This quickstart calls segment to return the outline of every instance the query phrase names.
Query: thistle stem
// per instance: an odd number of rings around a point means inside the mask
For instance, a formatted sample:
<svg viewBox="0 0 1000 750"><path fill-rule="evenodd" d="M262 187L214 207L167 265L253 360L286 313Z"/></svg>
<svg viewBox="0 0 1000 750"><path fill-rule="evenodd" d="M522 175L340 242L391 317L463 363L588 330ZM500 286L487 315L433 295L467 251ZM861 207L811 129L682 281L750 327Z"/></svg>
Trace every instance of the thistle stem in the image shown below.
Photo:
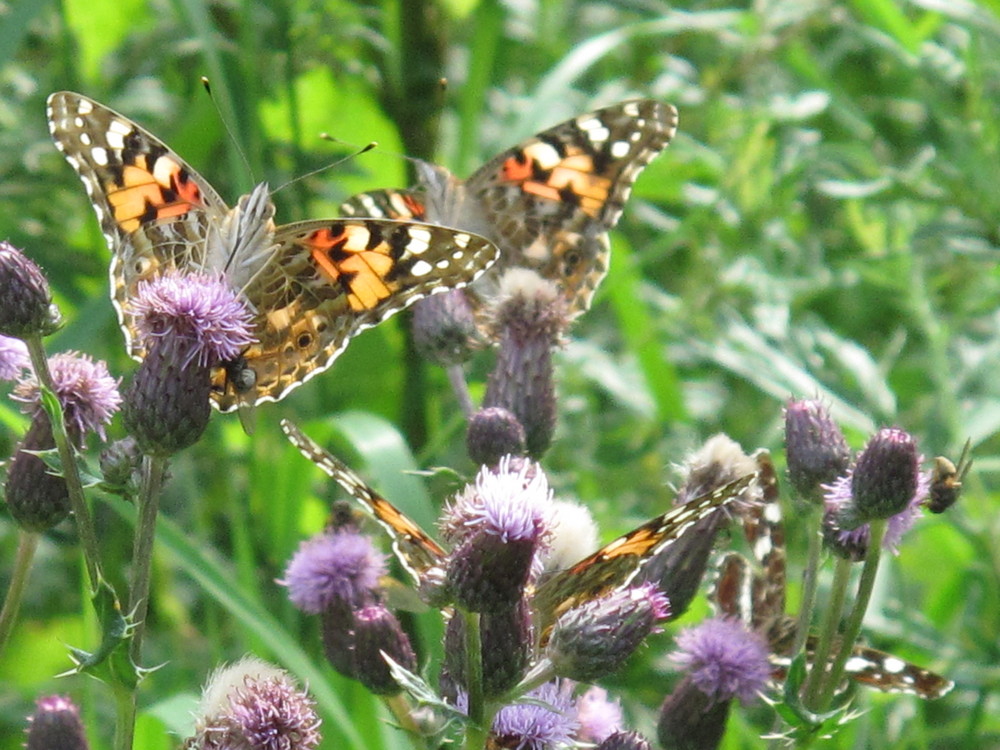
<svg viewBox="0 0 1000 750"><path fill-rule="evenodd" d="M463 369L460 364L454 364L447 367L446 371L450 384L462 411L467 420L470 418L475 410L475 407L470 394Z"/></svg>
<svg viewBox="0 0 1000 750"><path fill-rule="evenodd" d="M21 530L19 536L18 548L6 597L0 615L0 654L2 654L11 634L16 621L38 543L40 535L36 532Z"/></svg>
<svg viewBox="0 0 1000 750"><path fill-rule="evenodd" d="M813 530L809 535L807 564L803 576L803 591L800 612L791 653L793 657L799 653L804 646L811 623L816 604L817 578L821 552L821 536L818 530Z"/></svg>
<svg viewBox="0 0 1000 750"><path fill-rule="evenodd" d="M886 519L878 519L870 522L868 547L854 604L846 624L841 644L820 697L818 706L820 711L826 710L843 675L845 666L852 653L861 629L863 618L871 598L881 556L881 548L887 525Z"/></svg>
<svg viewBox="0 0 1000 750"><path fill-rule="evenodd" d="M97 591L101 581L99 547L91 516L86 502L76 460L76 452L67 435L61 410L59 414L49 414L53 436L59 456L70 502L89 579L92 593ZM40 387L52 394L56 392L40 335L34 335L25 339L35 375Z"/></svg>
<svg viewBox="0 0 1000 750"><path fill-rule="evenodd" d="M819 639L807 685L805 703L813 710L817 710L817 702L829 662L834 637L836 636L841 619L847 587L849 583L852 563L844 558L837 557L830 601L827 606L826 617L819 634Z"/></svg>

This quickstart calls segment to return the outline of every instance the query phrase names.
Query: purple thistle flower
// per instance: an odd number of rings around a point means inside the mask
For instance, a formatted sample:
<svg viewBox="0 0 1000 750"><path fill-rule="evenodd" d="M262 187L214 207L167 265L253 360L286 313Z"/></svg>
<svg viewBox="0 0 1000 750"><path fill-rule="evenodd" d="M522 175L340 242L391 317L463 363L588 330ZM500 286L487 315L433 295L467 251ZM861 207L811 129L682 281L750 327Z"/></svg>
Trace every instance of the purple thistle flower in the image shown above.
<svg viewBox="0 0 1000 750"><path fill-rule="evenodd" d="M578 721L580 726L576 737L577 741L599 744L611 735L623 729L623 716L620 701L610 701L606 690L596 686L592 686L578 698L576 704Z"/></svg>
<svg viewBox="0 0 1000 750"><path fill-rule="evenodd" d="M713 618L681 632L677 638L678 651L671 655L671 660L679 667L687 671L693 681L704 694L716 702L725 702L737 696L743 703L750 703L767 684L771 673L768 658L769 652L768 645L760 634L750 631L741 623L733 619Z"/></svg>
<svg viewBox="0 0 1000 750"><path fill-rule="evenodd" d="M880 518L888 518L903 511L910 502L918 488L919 467L921 460L913 437L899 428L884 428L873 436L858 457L852 473L851 493L853 500L853 513L858 523L844 524L845 528L852 528L862 522Z"/></svg>
<svg viewBox="0 0 1000 750"><path fill-rule="evenodd" d="M320 534L301 543L286 568L284 576L278 583L288 587L290 600L299 609L310 614L319 614L336 601L352 606L358 606L377 590L379 581L387 572L386 557L376 550L369 537L351 530L340 530Z"/></svg>
<svg viewBox="0 0 1000 750"><path fill-rule="evenodd" d="M855 504L852 492L853 472L849 473L826 486L825 504L826 508L823 521L824 537L834 553L851 560L858 561L865 557L870 535L870 523L864 523L851 529L843 528L842 519L856 518L854 511ZM901 511L888 519L882 547L898 556L900 542L905 534L914 524L929 493L931 478L929 472L918 472L915 490L909 501Z"/></svg>
<svg viewBox="0 0 1000 750"><path fill-rule="evenodd" d="M136 318L136 325L143 334L146 353L126 394L124 416L126 427L145 454L167 457L196 442L204 431L210 417L211 368L225 362L236 362L247 345L252 342L251 312L222 278L201 274L183 274L172 271L140 285L129 314Z"/></svg>
<svg viewBox="0 0 1000 750"><path fill-rule="evenodd" d="M77 706L67 697L55 695L37 699L35 713L30 717L25 750L87 750L89 747Z"/></svg>
<svg viewBox="0 0 1000 750"><path fill-rule="evenodd" d="M299 690L285 671L252 657L247 657L213 673L205 689L196 726L196 735L183 746L192 750L310 750L318 745L321 739L318 729L321 722L314 710L314 701L303 691Z"/></svg>
<svg viewBox="0 0 1000 750"><path fill-rule="evenodd" d="M68 433L78 444L86 432L92 431L105 438L104 428L110 421L121 405L122 399L118 392L118 381L111 377L104 362L92 360L88 355L72 351L53 355L48 362L56 394L62 406ZM25 404L22 410L33 417L44 412L40 399L40 387L32 375L18 382L12 398Z"/></svg>
<svg viewBox="0 0 1000 750"><path fill-rule="evenodd" d="M591 681L604 677L620 668L647 636L656 631L656 624L670 616L668 599L652 584L646 583L636 587L618 589L607 595L587 602L563 614L554 624L545 655L551 660L556 675L580 681Z"/></svg>
<svg viewBox="0 0 1000 750"><path fill-rule="evenodd" d="M15 381L22 377L25 371L31 367L30 359L26 344L22 340L8 336L0 335L0 380Z"/></svg>
<svg viewBox="0 0 1000 750"><path fill-rule="evenodd" d="M477 476L475 486L468 486L446 513L446 535L457 542L446 569L447 583L458 604L473 612L497 612L512 605L521 598L537 551L544 542L549 518L550 494L544 473L525 460L516 471L509 457L505 457L496 471L483 468Z"/></svg>
<svg viewBox="0 0 1000 750"><path fill-rule="evenodd" d="M182 343L177 347L184 353L179 364L184 369L194 362L200 367L209 367L235 359L253 340L250 311L221 276L206 274L185 274L173 269L162 275L138 284L136 298L131 304L130 313L136 317L138 329L149 342L147 349L152 348L156 339L173 339Z"/></svg>
<svg viewBox="0 0 1000 750"><path fill-rule="evenodd" d="M579 725L576 715L576 708L572 696L572 683L565 681L555 681L542 685L525 696L547 705L525 703L506 706L495 715L487 746L517 750L552 750L561 746L570 745Z"/></svg>
<svg viewBox="0 0 1000 750"><path fill-rule="evenodd" d="M657 728L657 738L663 750L713 750L719 746L723 736L732 700L717 701L703 693L689 673L678 684L661 705Z"/></svg>
<svg viewBox="0 0 1000 750"><path fill-rule="evenodd" d="M851 453L841 430L831 417L828 410L821 402L813 400L789 401L785 411L785 435L787 464L790 480L802 497L808 500L821 499L821 485L831 482L846 471L850 463Z"/></svg>

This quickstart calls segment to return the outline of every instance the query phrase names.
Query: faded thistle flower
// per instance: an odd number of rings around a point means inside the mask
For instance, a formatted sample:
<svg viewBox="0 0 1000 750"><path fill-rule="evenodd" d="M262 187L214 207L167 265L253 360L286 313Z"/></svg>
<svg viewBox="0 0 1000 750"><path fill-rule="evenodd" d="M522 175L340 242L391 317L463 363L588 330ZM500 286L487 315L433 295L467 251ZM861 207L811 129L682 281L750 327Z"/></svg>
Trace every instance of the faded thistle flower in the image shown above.
<svg viewBox="0 0 1000 750"><path fill-rule="evenodd" d="M624 725L621 705L619 701L609 701L607 691L597 686L592 686L577 699L576 705L579 727L576 738L578 741L599 744L612 735L622 731Z"/></svg>
<svg viewBox="0 0 1000 750"><path fill-rule="evenodd" d="M821 402L813 400L789 401L785 411L785 436L787 465L790 480L803 499L819 502L822 498L822 485L830 483L846 472L851 460L851 453L841 429L831 418L828 410Z"/></svg>
<svg viewBox="0 0 1000 750"><path fill-rule="evenodd" d="M186 274L172 271L140 285L131 309L146 346L146 354L127 392L124 416L127 429L137 440L142 450L151 455L168 456L194 443L206 427L210 413L210 372L212 367L237 359L245 347L252 342L250 311L223 279L212 275Z"/></svg>
<svg viewBox="0 0 1000 750"><path fill-rule="evenodd" d="M36 701L36 708L29 720L25 750L88 750L89 746L77 706L67 697L54 695L41 698Z"/></svg>
<svg viewBox="0 0 1000 750"><path fill-rule="evenodd" d="M314 701L294 684L290 676L284 671L253 657L246 658L214 672L205 687L196 722L196 734L183 746L192 750L310 750L318 746L321 738L318 730L321 722L314 709Z"/></svg>
<svg viewBox="0 0 1000 750"><path fill-rule="evenodd" d="M506 706L495 715L487 746L493 748L505 748L509 750L551 750L570 745L579 725L576 715L576 707L572 697L573 683L559 680L542 685L525 696L540 703L523 703Z"/></svg>
<svg viewBox="0 0 1000 750"><path fill-rule="evenodd" d="M742 623L732 619L714 618L681 632L677 639L678 650L670 659L687 673L661 706L657 730L659 742L665 749L706 750L717 747L723 734L731 700L738 698L744 703L750 703L766 685L770 677L768 646L763 636L747 629Z"/></svg>
<svg viewBox="0 0 1000 750"><path fill-rule="evenodd" d="M527 453L534 458L540 457L551 443L556 423L556 406L552 362L552 349L561 344L562 338L570 323L566 302L556 287L527 269L511 269L502 277L499 297L491 313L492 338L500 343L494 370L489 376L483 407L503 407L513 414L525 429Z"/></svg>
<svg viewBox="0 0 1000 750"><path fill-rule="evenodd" d="M636 587L619 589L605 596L587 602L563 614L555 623L546 650L546 655L552 663L556 675L579 681L589 682L604 677L620 668L647 636L656 631L656 625L670 615L668 599L651 584L647 583Z"/></svg>
<svg viewBox="0 0 1000 750"><path fill-rule="evenodd" d="M8 336L0 335L0 380L13 381L20 379L31 366L30 359L26 345L22 340Z"/></svg>
<svg viewBox="0 0 1000 750"><path fill-rule="evenodd" d="M477 475L475 485L468 485L446 512L444 526L445 536L456 545L447 565L447 582L459 605L473 612L499 612L514 605L522 597L536 553L545 541L551 495L545 475L529 461L512 462L508 457L501 460L496 470L484 468Z"/></svg>
<svg viewBox="0 0 1000 750"><path fill-rule="evenodd" d="M698 592L719 532L730 521L726 511L720 509L693 525L690 530L650 560L640 573L639 580L653 582L669 598L672 618L676 618L684 613ZM740 445L724 434L716 434L686 461L686 477L677 493L675 504L682 504L708 493L757 470L754 459L746 455Z"/></svg>
<svg viewBox="0 0 1000 750"><path fill-rule="evenodd" d="M128 436L109 444L100 452L99 463L104 481L102 489L126 497L133 497L140 491L142 455L134 438Z"/></svg>
<svg viewBox="0 0 1000 750"><path fill-rule="evenodd" d="M368 536L348 528L331 532L326 531L303 542L287 565L283 579L277 582L289 588L289 598L298 609L310 614L319 614L332 605L339 603L354 608L371 599L378 589L379 581L387 572L386 557L376 550Z"/></svg>
<svg viewBox="0 0 1000 750"><path fill-rule="evenodd" d="M413 305L412 320L413 339L417 350L423 357L444 367L462 363L469 359L476 348L478 336L474 313L464 290L454 289L418 301Z"/></svg>
<svg viewBox="0 0 1000 750"><path fill-rule="evenodd" d="M22 339L35 335L47 335L59 326L59 315L52 303L48 282L38 266L15 247L6 241L0 241L0 334Z"/></svg>
<svg viewBox="0 0 1000 750"><path fill-rule="evenodd" d="M18 382L12 397L22 403L22 410L32 418L29 428L10 462L5 490L6 500L10 512L21 527L34 531L42 531L55 525L65 518L71 510L64 478L50 474L44 460L26 451L43 451L55 448L55 441L48 416L41 404L41 390L32 376ZM74 352L55 354L48 362L57 398L61 405L68 436L77 447L81 447L86 433L95 432L103 439L105 425L109 423L121 402L116 381L110 376L104 363Z"/></svg>
<svg viewBox="0 0 1000 750"><path fill-rule="evenodd" d="M495 466L504 455L524 455L526 448L526 437L524 428L515 416L508 410L500 407L489 407L478 410L470 419L466 439L468 453L473 462L480 465Z"/></svg>
<svg viewBox="0 0 1000 750"><path fill-rule="evenodd" d="M417 667L416 657L409 640L395 615L380 603L372 603L355 612L353 624L352 663L353 676L376 695L394 695L403 690L391 673L389 665L384 656L388 657L408 671L415 671Z"/></svg>

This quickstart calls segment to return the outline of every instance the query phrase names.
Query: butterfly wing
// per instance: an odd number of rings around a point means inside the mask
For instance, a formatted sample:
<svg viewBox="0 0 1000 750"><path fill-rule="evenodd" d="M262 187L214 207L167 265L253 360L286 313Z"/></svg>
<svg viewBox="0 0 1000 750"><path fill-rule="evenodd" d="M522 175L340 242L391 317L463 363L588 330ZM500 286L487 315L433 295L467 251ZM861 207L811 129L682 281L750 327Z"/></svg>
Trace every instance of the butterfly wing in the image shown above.
<svg viewBox="0 0 1000 750"><path fill-rule="evenodd" d="M467 198L473 198L483 211L485 223L493 228L490 237L501 247L501 258L492 277L513 266L532 268L561 287L573 312L586 311L596 288L608 270L609 251L608 231L617 223L634 182L644 167L669 144L676 131L678 116L674 106L651 100L631 100L573 118L541 133L489 161L466 181Z"/></svg>
<svg viewBox="0 0 1000 750"><path fill-rule="evenodd" d="M426 206L418 194L412 191L387 189L361 193L351 197L339 207L339 215L349 217L367 217L422 221L428 221Z"/></svg>
<svg viewBox="0 0 1000 750"><path fill-rule="evenodd" d="M377 219L346 219L302 222L276 228L274 257L244 286L244 295L257 312L255 336L259 340L241 353L246 367L253 369L253 389L242 394L222 367L213 374L213 396L220 411L231 411L243 401L278 401L292 389L329 367L355 334L375 325L429 294L465 286L483 272L496 258L497 248L482 237L434 225Z"/></svg>
<svg viewBox="0 0 1000 750"><path fill-rule="evenodd" d="M752 474L740 478L714 491L695 498L645 523L624 535L567 569L555 573L541 584L534 595L533 606L538 613L539 632L544 634L555 620L564 613L588 601L600 597L628 584L648 560L678 539L700 520L721 507L727 506L741 498L754 479Z"/></svg>
<svg viewBox="0 0 1000 750"><path fill-rule="evenodd" d="M402 565L412 576L418 585L424 581L427 571L441 564L445 556L444 550L414 522L371 488L350 468L311 439L289 420L282 420L281 426L289 440L305 457L317 465L362 505L365 509L390 535L394 552Z"/></svg>
<svg viewBox="0 0 1000 750"><path fill-rule="evenodd" d="M145 353L129 308L139 282L156 277L169 268L204 269L209 264L208 249L212 227L222 222L229 210L217 193L203 178L157 138L126 117L80 94L65 91L52 94L48 100L48 122L55 144L80 177L90 197L112 255L110 270L112 298L130 355L138 359Z"/></svg>

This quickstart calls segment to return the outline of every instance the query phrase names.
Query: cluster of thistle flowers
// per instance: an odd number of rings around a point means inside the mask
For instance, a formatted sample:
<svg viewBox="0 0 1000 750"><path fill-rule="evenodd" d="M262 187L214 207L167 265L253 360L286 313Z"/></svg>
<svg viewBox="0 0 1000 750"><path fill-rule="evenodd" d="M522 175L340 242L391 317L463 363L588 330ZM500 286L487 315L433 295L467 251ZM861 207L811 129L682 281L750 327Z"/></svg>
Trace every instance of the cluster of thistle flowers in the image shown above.
<svg viewBox="0 0 1000 750"><path fill-rule="evenodd" d="M42 340L61 324L47 280L36 264L7 242L0 242L0 379L15 382L12 395L32 421L6 466L4 493L7 509L20 531L20 550L0 618L0 652L12 631L38 536L74 514L95 592L101 577L96 543L75 462L92 434L105 442L107 426L124 403L127 438L106 446L100 455L105 489L129 496L138 494L138 464L142 455L165 457L197 441L208 421L210 368L235 357L250 340L248 311L226 285L212 276L167 274L143 286L134 305L149 352L123 399L106 365L74 350L46 358ZM215 673L206 688L194 735L186 747L224 750L285 747L306 750L319 744L319 721L310 698L282 671L251 658ZM88 744L78 709L67 696L40 697L28 724L26 746L30 750L86 750ZM44 394L52 393L58 403L55 426ZM46 460L60 447L60 461Z"/></svg>
<svg viewBox="0 0 1000 750"><path fill-rule="evenodd" d="M478 318L462 292L446 293L418 303L414 317L416 339L425 354L449 369L461 397L461 366L480 330L497 343L496 360L480 410L468 405L467 452L481 467L475 479L447 505L439 527L451 551L418 582L425 601L449 612L437 695L414 673L419 669L412 645L381 587L387 561L347 516L303 544L288 565L283 579L293 603L304 612L321 616L324 653L338 672L359 681L379 696L396 696L407 690L418 703L431 703L446 718L459 717L466 745L544 750L585 742L604 748L644 748L650 745L643 736L626 728L619 703L598 687L583 687L616 671L660 624L683 611L695 593L720 523L717 518L693 546L652 573L552 617L535 609L532 591L545 570L564 569L595 547L595 525L584 507L554 500L538 460L552 440L556 411L552 356L571 321L556 288L533 273L518 269L504 275L496 301ZM688 668L712 698L722 703L738 696L750 701L768 680L767 650L760 636L716 623L685 636L676 660ZM730 440L721 438L731 457L689 477L688 499L752 471L753 464ZM408 717L396 715L402 726L442 729L415 709ZM668 747L680 746L669 723L663 723L661 743Z"/></svg>

